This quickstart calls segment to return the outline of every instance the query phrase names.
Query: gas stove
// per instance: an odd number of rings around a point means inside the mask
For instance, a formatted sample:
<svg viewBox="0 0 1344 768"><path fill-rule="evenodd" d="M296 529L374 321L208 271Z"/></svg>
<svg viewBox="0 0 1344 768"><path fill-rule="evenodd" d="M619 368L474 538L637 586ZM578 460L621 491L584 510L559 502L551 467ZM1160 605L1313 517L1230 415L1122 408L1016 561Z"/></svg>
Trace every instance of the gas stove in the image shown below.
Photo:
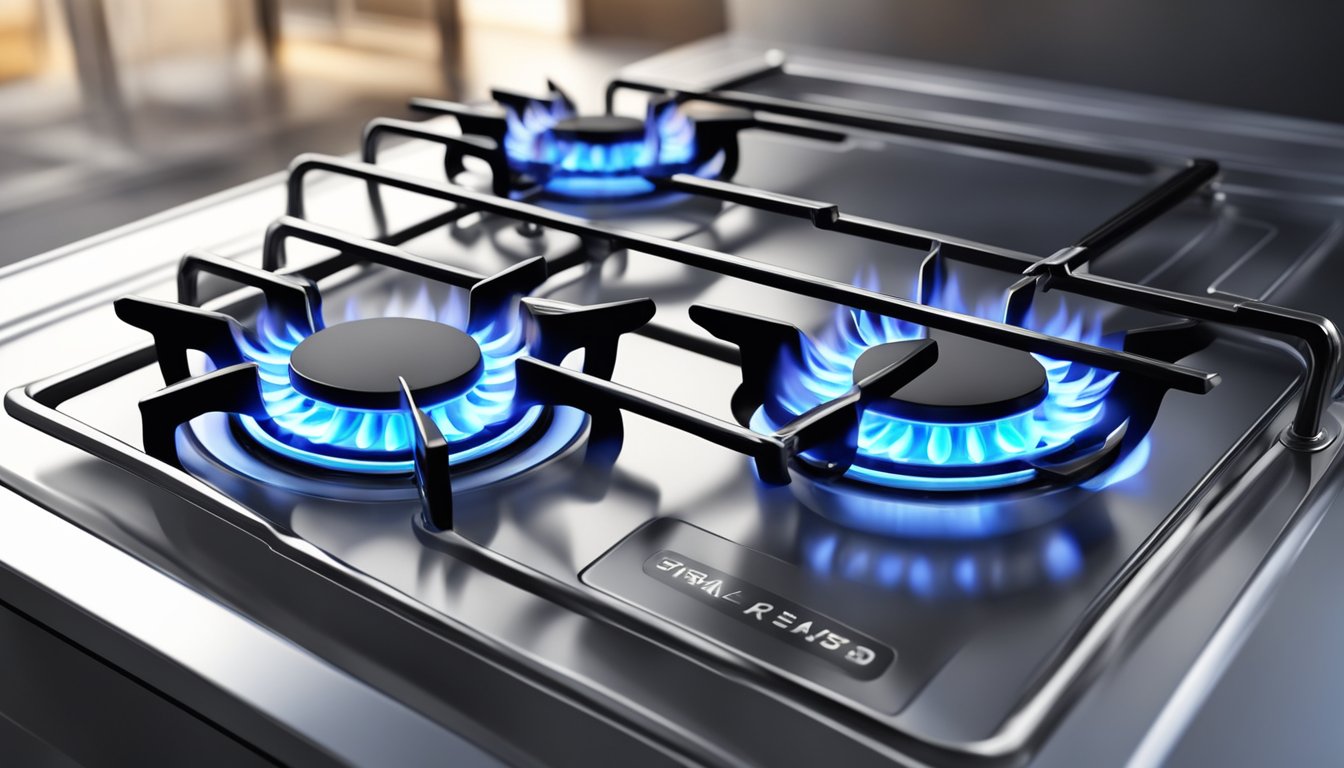
<svg viewBox="0 0 1344 768"><path fill-rule="evenodd" d="M221 762L416 764L433 762L783 764L1075 764L1082 749L1103 765L1177 755L1266 600L1334 499L1339 438L1337 297L1344 132L1318 125L826 52L786 53L718 39L633 65L610 82L602 108L584 108L553 82L534 95L498 90L486 104L415 100L426 121L374 119L357 158L302 155L283 174L17 266L4 275L6 396L0 471L13 510L3 540L8 618L112 674L102 691L124 714L72 740L54 703L71 693L37 676L5 699L9 720L84 761L162 759L217 742Z"/></svg>

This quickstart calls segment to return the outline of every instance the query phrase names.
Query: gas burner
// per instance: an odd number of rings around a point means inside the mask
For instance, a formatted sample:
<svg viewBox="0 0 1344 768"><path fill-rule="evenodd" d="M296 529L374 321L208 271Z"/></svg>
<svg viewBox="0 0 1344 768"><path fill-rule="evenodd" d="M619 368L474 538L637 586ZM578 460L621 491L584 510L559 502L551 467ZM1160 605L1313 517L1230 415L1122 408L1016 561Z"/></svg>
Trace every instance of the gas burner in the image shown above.
<svg viewBox="0 0 1344 768"><path fill-rule="evenodd" d="M522 323L516 312L504 312L470 333L452 325L450 303L441 310L423 309L419 317L370 317L351 320L311 331L300 324L281 322L267 312L258 322L255 342L243 336L241 350L245 360L257 364L268 420L239 415L238 421L249 436L279 455L319 467L357 472L402 473L412 470L413 437L402 403L402 381L449 442L455 464L486 457L516 444L542 417L542 408L518 409L514 403L514 360L527 352ZM425 309L427 301L414 304Z"/></svg>
<svg viewBox="0 0 1344 768"><path fill-rule="evenodd" d="M557 365L570 353L582 349L585 376L610 377L619 336L646 323L654 311L648 299L586 307L525 297L547 278L549 266L541 256L486 277L422 259L381 243L349 236L286 217L267 233L272 240L297 239L340 247L346 257L359 257L422 279L422 289L412 301L395 291L387 305L367 311L352 297L340 322L326 325L319 287L307 278L259 269L207 254L187 254L180 267L178 304L134 297L116 301L118 317L151 333L166 388L141 401L145 452L160 461L214 476L216 470L314 495L354 492L361 498L382 498L411 489L404 478L413 477L431 524L448 528L452 518L451 470L468 488L501 480L545 461L579 438L588 425L582 413L521 395L517 370L523 358ZM228 315L195 308L199 279L205 273L259 290L263 301L250 328ZM179 442L177 428L190 422L193 441ZM428 286L447 291L446 300L432 301ZM187 351L203 352L206 362L192 366Z"/></svg>
<svg viewBox="0 0 1344 768"><path fill-rule="evenodd" d="M548 99L526 99L496 91L496 98L502 102L508 126L502 141L509 167L523 178L539 184L551 195L568 198L595 199L627 198L654 192L655 184L649 178L684 173L716 178L725 168L726 150L709 142L686 111L670 98L650 101L644 120L614 115L578 114L572 100L552 83Z"/></svg>
<svg viewBox="0 0 1344 768"><path fill-rule="evenodd" d="M846 478L858 483L896 489L940 492L996 489L1031 482L1064 463L1101 462L1115 448L1126 421L1124 414L1106 404L1117 374L1078 363L1036 355L847 308L839 308L832 326L816 340L806 336L800 338L799 354L782 357L774 384L750 422L760 431L773 432L804 413L841 396L858 381L903 358L911 344L926 338L937 342L938 356L932 367L887 397L869 402L859 423L856 456ZM1057 337L1117 349L1120 338L1103 336L1098 327L1061 306L1058 313L1042 323L1030 312L1023 326ZM933 290L926 304L965 313L954 279L942 290ZM984 307L976 314L988 318L1003 312Z"/></svg>
<svg viewBox="0 0 1344 768"><path fill-rule="evenodd" d="M496 104L473 106L431 99L414 99L413 108L456 118L463 135L456 136L426 128L421 124L389 119L375 120L366 132L364 159L375 162L379 134L392 133L445 144L445 163L448 177L470 186L476 185L463 160L468 156L483 160L490 167L492 192L503 197L540 193L557 201L611 202L651 196L665 186L676 187L669 179L676 174L715 180L732 177L738 162L737 132L748 126L797 134L801 128L767 122L745 110L702 103L690 106L664 93L650 98L642 118L605 114L579 114L572 100L553 83L549 83L549 96L539 98L498 89L491 91Z"/></svg>

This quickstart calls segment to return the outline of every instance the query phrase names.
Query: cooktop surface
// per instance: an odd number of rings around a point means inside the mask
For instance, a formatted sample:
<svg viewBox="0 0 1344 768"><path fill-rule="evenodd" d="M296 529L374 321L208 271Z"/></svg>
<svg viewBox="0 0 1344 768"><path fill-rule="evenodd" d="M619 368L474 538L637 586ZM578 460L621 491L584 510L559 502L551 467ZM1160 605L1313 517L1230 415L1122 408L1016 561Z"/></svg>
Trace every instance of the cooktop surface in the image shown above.
<svg viewBox="0 0 1344 768"><path fill-rule="evenodd" d="M10 390L0 445L0 482L439 727L458 732L506 761L566 762L594 755L703 763L1068 761L1062 746L1089 737L1123 763L1224 622L1328 497L1340 426L1335 396L1340 344L1326 283L1338 268L1337 130L1199 108L819 52L782 53L737 41L712 41L632 66L612 81L605 104L582 104L556 84L475 104L416 100L427 121L374 120L357 159L304 155L280 176L13 269L2 354Z"/></svg>

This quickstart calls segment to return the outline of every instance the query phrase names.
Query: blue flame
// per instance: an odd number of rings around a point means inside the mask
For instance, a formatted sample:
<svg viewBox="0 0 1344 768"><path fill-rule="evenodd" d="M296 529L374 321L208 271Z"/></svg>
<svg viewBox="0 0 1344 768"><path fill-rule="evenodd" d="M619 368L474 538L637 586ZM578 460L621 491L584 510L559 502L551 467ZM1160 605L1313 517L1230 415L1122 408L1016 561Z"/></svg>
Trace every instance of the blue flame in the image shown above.
<svg viewBox="0 0 1344 768"><path fill-rule="evenodd" d="M263 401L270 418L261 422L244 415L237 418L246 432L263 445L284 456L320 467L366 473L403 473L413 470L412 450L414 440L406 414L398 410L370 410L341 407L306 396L295 389L290 380L289 361L292 351L312 332L264 312L258 320L255 340L244 338L241 350L245 359L258 365ZM483 372L471 390L443 402L421 405L451 444L450 462L457 463L487 455L509 444L536 423L542 411L539 405L517 414L513 398L516 382L513 362L527 351L523 325L516 313L506 313L472 335L482 351ZM435 308L424 287L407 307L398 295L384 311L371 316L409 317L440 322L465 329L466 313L460 291L454 291L442 308ZM352 301L346 308L346 321L362 318Z"/></svg>
<svg viewBox="0 0 1344 768"><path fill-rule="evenodd" d="M976 490L1014 485L1033 479L1036 471L1021 464L1065 448L1079 435L1102 420L1116 374L1074 362L1033 355L1045 369L1049 387L1045 399L1034 408L1011 416L978 423L936 423L904 418L871 409L863 414L858 429L858 458L848 475L868 483L915 490ZM920 338L926 334L921 326L855 309L838 307L833 326L815 342L805 338L800 362L785 356L773 400L757 411L752 427L771 431L815 406L842 396L852 386L854 365L864 351L877 345ZM1117 348L1117 339L1103 337L1098 323L1087 323L1061 305L1053 316L1042 321L1031 311L1022 325L1052 336ZM955 276L928 301L934 306L987 318L1003 318L1003 307L983 306L969 312L960 299ZM859 281L866 289L877 290L875 274Z"/></svg>
<svg viewBox="0 0 1344 768"><path fill-rule="evenodd" d="M558 136L552 130L559 122L575 116L570 106L561 98L549 102L531 101L520 115L512 106L505 106L507 130L504 140L505 153L514 169L538 177L549 191L570 197L591 198L627 197L651 192L656 188L644 175L665 175L684 172L707 177L716 176L722 168L725 156L720 151L703 163L696 164L698 150L694 123L679 107L656 111L646 122L643 138L612 143L595 143Z"/></svg>

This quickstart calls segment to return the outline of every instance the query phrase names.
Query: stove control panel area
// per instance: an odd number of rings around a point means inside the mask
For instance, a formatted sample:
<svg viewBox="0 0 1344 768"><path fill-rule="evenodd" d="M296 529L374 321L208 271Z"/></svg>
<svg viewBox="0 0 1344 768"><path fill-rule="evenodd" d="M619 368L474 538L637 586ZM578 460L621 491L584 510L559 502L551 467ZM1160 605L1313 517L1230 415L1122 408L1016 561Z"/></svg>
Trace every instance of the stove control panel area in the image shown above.
<svg viewBox="0 0 1344 768"><path fill-rule="evenodd" d="M880 639L854 601L844 599L843 584L821 584L797 566L733 542L677 519L659 518L640 528L588 567L582 575L583 582L641 610L651 622L669 622L708 651L725 649L741 656L753 666L766 666L802 687L842 696L886 715L896 714L926 680L932 660L903 656L899 644Z"/></svg>

